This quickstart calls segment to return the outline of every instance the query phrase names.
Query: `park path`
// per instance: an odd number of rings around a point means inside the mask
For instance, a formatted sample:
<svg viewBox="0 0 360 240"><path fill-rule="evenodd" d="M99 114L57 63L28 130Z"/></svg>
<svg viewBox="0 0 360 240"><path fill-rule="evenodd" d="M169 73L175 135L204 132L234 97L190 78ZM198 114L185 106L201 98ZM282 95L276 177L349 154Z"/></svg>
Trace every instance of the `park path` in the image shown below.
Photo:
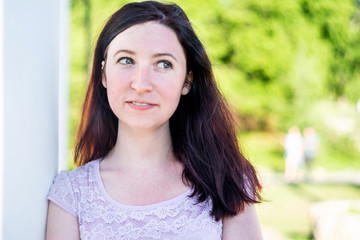
<svg viewBox="0 0 360 240"><path fill-rule="evenodd" d="M310 179L305 182L316 184L342 184L360 186L360 170L352 170L330 171L332 172L319 168L313 171ZM268 186L281 185L285 184L284 177L283 173L275 172L268 168L258 168L260 178L264 186ZM272 227L266 226L262 226L262 229L264 240L291 240L284 236L280 231ZM300 183L304 181L299 181Z"/></svg>

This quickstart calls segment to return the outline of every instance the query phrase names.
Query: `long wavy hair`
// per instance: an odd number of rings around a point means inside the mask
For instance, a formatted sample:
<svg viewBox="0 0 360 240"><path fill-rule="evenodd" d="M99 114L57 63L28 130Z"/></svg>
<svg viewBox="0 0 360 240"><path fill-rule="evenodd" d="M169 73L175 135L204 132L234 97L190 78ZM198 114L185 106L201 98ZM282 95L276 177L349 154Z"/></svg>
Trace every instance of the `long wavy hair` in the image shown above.
<svg viewBox="0 0 360 240"><path fill-rule="evenodd" d="M79 166L96 159L105 157L114 146L117 140L118 120L110 108L105 89L102 85L102 74L101 62L105 60L109 43L121 32L134 25L154 21L170 28L175 32L185 52L187 63L187 71L193 73L193 81L191 89L187 95L181 96L179 104L174 114L170 119L170 129L174 154L184 167L183 180L191 185L194 189L192 197L196 197L199 203L211 198L213 204L211 214L218 220L226 216L232 216L242 211L246 204L258 203L261 199L260 193L261 187L254 168L240 151L237 140L235 122L228 105L217 87L213 74L211 64L202 44L195 33L184 11L175 4L165 4L154 1L145 1L127 4L112 15L104 27L97 41L94 55L91 75L82 111L82 117L78 132L75 153L75 163Z"/></svg>

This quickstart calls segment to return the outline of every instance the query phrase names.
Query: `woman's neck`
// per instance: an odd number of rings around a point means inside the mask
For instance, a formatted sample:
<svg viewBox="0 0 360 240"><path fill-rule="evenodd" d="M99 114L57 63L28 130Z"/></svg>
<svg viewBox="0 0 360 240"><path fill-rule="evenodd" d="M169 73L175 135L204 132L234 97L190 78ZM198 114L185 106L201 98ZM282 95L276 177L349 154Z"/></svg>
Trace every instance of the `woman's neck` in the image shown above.
<svg viewBox="0 0 360 240"><path fill-rule="evenodd" d="M171 138L169 127L168 124L154 131L141 131L119 126L117 141L114 147L105 158L112 167L119 168L127 167L128 168L140 168L157 167L162 166L166 163L174 162L175 158L173 154Z"/></svg>

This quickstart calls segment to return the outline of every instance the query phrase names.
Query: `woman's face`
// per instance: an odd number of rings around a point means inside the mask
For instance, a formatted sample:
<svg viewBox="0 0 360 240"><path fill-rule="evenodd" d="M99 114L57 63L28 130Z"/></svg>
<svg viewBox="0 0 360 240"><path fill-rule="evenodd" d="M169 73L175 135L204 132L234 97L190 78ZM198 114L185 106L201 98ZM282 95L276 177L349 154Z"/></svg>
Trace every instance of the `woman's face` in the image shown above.
<svg viewBox="0 0 360 240"><path fill-rule="evenodd" d="M148 22L141 24L135 25L127 29L116 36L109 45L106 60L104 64L103 86L107 89L107 94L110 106L112 110L119 120L119 128L124 127L128 127L140 129L156 129L162 127L167 126L169 118L173 115L178 105L181 94L186 95L190 89L190 84L184 82L186 78L188 83L192 81L192 76L186 72L186 59L184 51L174 31L167 27L155 22Z"/></svg>

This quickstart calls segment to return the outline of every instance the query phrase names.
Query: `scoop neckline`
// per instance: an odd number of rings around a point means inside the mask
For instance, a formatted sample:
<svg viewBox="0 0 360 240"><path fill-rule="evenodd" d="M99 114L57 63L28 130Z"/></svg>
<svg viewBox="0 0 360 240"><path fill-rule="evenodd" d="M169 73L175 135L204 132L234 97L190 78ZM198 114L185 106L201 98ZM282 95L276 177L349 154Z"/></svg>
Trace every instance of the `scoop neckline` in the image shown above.
<svg viewBox="0 0 360 240"><path fill-rule="evenodd" d="M144 210L159 207L163 207L169 205L173 203L179 202L182 200L184 200L190 196L193 190L192 188L181 194L169 199L155 203L144 205L132 205L126 204L119 202L110 196L106 190L100 174L100 163L102 159L98 159L95 163L94 169L95 173L95 177L101 192L105 199L109 202L117 206L122 208L133 209Z"/></svg>

